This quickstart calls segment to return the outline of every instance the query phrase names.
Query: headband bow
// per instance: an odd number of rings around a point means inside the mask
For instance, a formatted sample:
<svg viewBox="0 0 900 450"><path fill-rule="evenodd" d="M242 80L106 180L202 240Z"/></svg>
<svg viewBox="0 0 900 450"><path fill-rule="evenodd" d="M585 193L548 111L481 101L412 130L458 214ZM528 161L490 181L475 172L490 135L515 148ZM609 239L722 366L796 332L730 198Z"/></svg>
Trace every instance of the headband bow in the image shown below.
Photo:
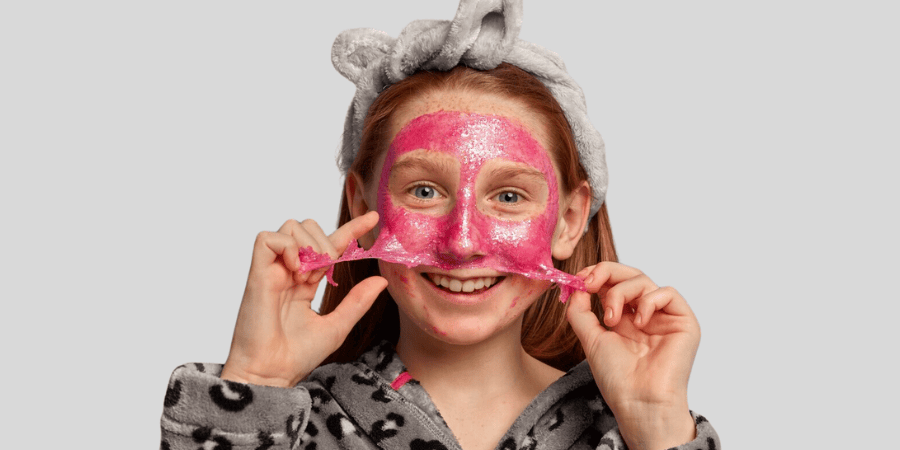
<svg viewBox="0 0 900 450"><path fill-rule="evenodd" d="M337 160L342 173L347 174L359 149L363 124L370 105L383 89L421 70L449 71L458 64L481 70L491 69L504 62L514 65L534 76L546 86L560 105L572 129L581 163L587 172L592 191L591 215L595 214L604 201L608 183L604 144L601 136L589 120L583 91L566 71L564 63L555 53L517 38L522 24L522 0L461 0L453 21L417 20L407 25L396 39L378 30L361 28L344 31L336 39L332 48L332 64L343 76L355 84L357 89L345 120L342 147Z"/></svg>

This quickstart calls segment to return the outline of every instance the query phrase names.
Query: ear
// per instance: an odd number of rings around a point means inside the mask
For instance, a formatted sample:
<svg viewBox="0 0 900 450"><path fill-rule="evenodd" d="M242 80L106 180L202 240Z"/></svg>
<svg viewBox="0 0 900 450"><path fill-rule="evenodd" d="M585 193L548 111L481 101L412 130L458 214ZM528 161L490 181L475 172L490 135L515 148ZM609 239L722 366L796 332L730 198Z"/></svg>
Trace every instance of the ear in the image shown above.
<svg viewBox="0 0 900 450"><path fill-rule="evenodd" d="M574 189L560 205L561 212L557 225L552 246L552 256L558 260L564 260L570 257L583 234L590 215L591 189L587 181L582 181L580 185Z"/></svg>
<svg viewBox="0 0 900 450"><path fill-rule="evenodd" d="M345 194L347 203L350 211L351 219L361 216L370 211L365 195L365 187L359 175L354 172L349 172L346 178L345 185Z"/></svg>
<svg viewBox="0 0 900 450"><path fill-rule="evenodd" d="M354 219L363 215L371 210L368 202L365 196L365 186L358 174L354 172L349 172L346 178L345 185L345 195L347 204L349 208L351 219ZM359 238L358 241L363 248L368 249L374 243L377 232L373 229Z"/></svg>

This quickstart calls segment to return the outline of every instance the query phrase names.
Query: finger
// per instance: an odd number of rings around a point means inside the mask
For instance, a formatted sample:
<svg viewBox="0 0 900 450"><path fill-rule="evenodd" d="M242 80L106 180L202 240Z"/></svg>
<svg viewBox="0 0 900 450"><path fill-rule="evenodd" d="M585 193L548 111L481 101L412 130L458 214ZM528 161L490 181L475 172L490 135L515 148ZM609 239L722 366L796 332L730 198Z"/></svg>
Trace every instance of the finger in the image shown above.
<svg viewBox="0 0 900 450"><path fill-rule="evenodd" d="M604 285L614 285L630 279L642 274L638 269L614 262L605 261L595 265L591 271L586 276L584 280L588 292L595 293L599 292Z"/></svg>
<svg viewBox="0 0 900 450"><path fill-rule="evenodd" d="M326 266L311 272L307 283L311 284L315 284L319 283L329 270L332 266Z"/></svg>
<svg viewBox="0 0 900 450"><path fill-rule="evenodd" d="M667 305L672 299L672 295L671 291L665 288L661 288L648 292L634 302L636 311L633 321L635 326L639 328L651 321L654 313Z"/></svg>
<svg viewBox="0 0 900 450"><path fill-rule="evenodd" d="M644 324L640 326L640 331L646 334L659 336L681 332L689 332L693 331L699 334L699 325L691 318L657 313L653 316L653 320L647 320ZM627 320L623 320L621 324L630 323ZM631 324L637 328L631 320Z"/></svg>
<svg viewBox="0 0 900 450"><path fill-rule="evenodd" d="M288 269L295 270L299 265L299 259L289 257L299 252L297 242L291 236L281 233L264 231L258 234L254 247L253 260L266 264L274 263L280 257L285 260L285 265ZM290 256L284 259L284 255Z"/></svg>
<svg viewBox="0 0 900 450"><path fill-rule="evenodd" d="M336 346L340 346L353 327L369 309L380 293L384 290L388 283L385 278L378 276L372 276L356 284L347 295L333 311L324 317L329 322L330 328L335 332Z"/></svg>
<svg viewBox="0 0 900 450"><path fill-rule="evenodd" d="M590 272L593 271L596 266L597 265L592 265L585 267L575 274L575 276L583 280L587 277Z"/></svg>
<svg viewBox="0 0 900 450"><path fill-rule="evenodd" d="M338 253L343 254L350 242L357 239L374 228L377 224L379 219L378 213L373 210L363 215L355 218L346 223L329 236L330 241Z"/></svg>
<svg viewBox="0 0 900 450"><path fill-rule="evenodd" d="M634 342L643 342L646 337L646 333L634 325L633 318L633 314L629 312L624 314L615 327L610 327L611 332L621 337Z"/></svg>
<svg viewBox="0 0 900 450"><path fill-rule="evenodd" d="M285 222L278 232L292 236L297 242L299 247L312 247L315 252L322 254L327 253L327 248L322 245L322 241L313 233L310 226L306 226L303 224L316 223L309 218L302 223L293 219ZM314 227L318 227L317 223Z"/></svg>
<svg viewBox="0 0 900 450"><path fill-rule="evenodd" d="M300 227L318 243L323 253L327 253L331 259L336 259L341 255L334 247L331 241L326 235L317 222L311 219L307 219L300 223ZM311 284L320 282L331 266L326 266L311 272L307 282Z"/></svg>
<svg viewBox="0 0 900 450"><path fill-rule="evenodd" d="M604 307L604 321L607 326L614 327L621 321L623 306L640 298L647 293L657 289L657 286L645 275L641 274L619 283L608 289L602 299L602 303Z"/></svg>
<svg viewBox="0 0 900 450"><path fill-rule="evenodd" d="M306 272L298 271L294 271L294 279L295 283L300 284L307 284L311 285L319 283L330 267L331 266L328 266Z"/></svg>
<svg viewBox="0 0 900 450"><path fill-rule="evenodd" d="M318 224L318 223L311 219L307 219L300 223L300 227L308 233L319 245L323 252L328 254L333 259L337 259L340 255L330 240Z"/></svg>
<svg viewBox="0 0 900 450"><path fill-rule="evenodd" d="M677 290L671 287L663 287L651 291L642 296L637 302L637 309L634 321L636 326L641 327L650 322L653 316L656 312L661 310L665 313L673 316L692 317L693 313L687 303Z"/></svg>
<svg viewBox="0 0 900 450"><path fill-rule="evenodd" d="M586 352L590 353L590 349L595 341L597 336L604 331L595 313L591 310L590 299L590 294L580 291L576 291L571 295L567 305L566 316L572 328Z"/></svg>
<svg viewBox="0 0 900 450"><path fill-rule="evenodd" d="M295 254L285 256L286 264L291 270L296 272L300 270L302 266L299 249L310 247L315 252L321 254L327 253L321 242L305 227L295 220L287 220L279 230L279 233L291 236L296 242L298 250ZM306 271L310 273L314 273L314 271ZM304 282L308 281L304 278Z"/></svg>

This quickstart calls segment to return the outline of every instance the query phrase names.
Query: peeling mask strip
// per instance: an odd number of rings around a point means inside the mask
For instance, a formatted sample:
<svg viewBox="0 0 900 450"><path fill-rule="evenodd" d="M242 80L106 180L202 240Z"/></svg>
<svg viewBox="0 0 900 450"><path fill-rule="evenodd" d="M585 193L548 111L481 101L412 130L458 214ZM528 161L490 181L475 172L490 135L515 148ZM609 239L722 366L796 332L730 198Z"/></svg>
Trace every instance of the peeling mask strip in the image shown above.
<svg viewBox="0 0 900 450"><path fill-rule="evenodd" d="M522 275L528 278L556 283L561 289L560 301L565 302L574 290L584 290L584 283L576 277L556 269L552 266L551 246L559 208L557 180L547 152L526 129L502 116L446 111L440 111L418 117L405 126L394 139L385 158L379 184L377 206L380 218L378 238L369 250L361 249L356 242L351 242L344 254L335 260L308 247L300 251L301 272L331 266L327 273L328 281L332 284L333 265L337 262L373 258L410 267L431 266L445 270L483 268ZM418 212L396 204L389 188L392 167L403 155L418 150L445 153L459 161L459 179L450 210L442 214ZM486 162L502 159L534 168L543 174L549 188L545 210L524 220L508 220L479 210L476 181Z"/></svg>

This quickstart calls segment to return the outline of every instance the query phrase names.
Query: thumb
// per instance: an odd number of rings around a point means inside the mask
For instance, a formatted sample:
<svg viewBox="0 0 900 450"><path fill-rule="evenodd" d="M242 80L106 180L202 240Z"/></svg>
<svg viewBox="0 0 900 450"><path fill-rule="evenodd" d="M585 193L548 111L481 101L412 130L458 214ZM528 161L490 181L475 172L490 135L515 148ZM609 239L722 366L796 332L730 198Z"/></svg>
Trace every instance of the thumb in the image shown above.
<svg viewBox="0 0 900 450"><path fill-rule="evenodd" d="M596 315L590 308L590 294L586 292L576 291L571 296L568 301L568 306L566 312L567 319L587 354L596 338L605 331L601 325Z"/></svg>
<svg viewBox="0 0 900 450"><path fill-rule="evenodd" d="M388 284L385 278L378 276L372 276L356 284L334 310L325 316L329 325L334 331L338 339L337 346L340 346L353 327L369 309L375 300Z"/></svg>

